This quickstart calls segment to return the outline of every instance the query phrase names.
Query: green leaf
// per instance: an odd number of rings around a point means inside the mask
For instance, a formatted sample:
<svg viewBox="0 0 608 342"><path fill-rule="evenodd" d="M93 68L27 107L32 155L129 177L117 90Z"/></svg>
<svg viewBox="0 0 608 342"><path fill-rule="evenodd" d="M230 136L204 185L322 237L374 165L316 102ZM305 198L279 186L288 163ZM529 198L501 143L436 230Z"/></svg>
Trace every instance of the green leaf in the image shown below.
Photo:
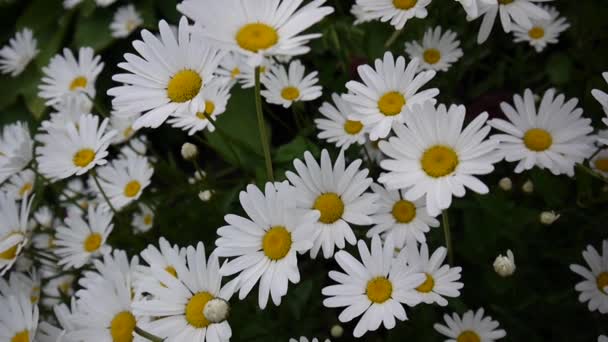
<svg viewBox="0 0 608 342"><path fill-rule="evenodd" d="M97 9L94 14L88 17L81 15L78 19L76 25L76 31L74 35L74 40L72 45L76 48L78 47L87 46L92 47L97 53L108 46L114 41L109 28L113 15L109 9Z"/></svg>
<svg viewBox="0 0 608 342"><path fill-rule="evenodd" d="M566 54L562 53L558 53L551 56L546 66L546 71L552 83L559 85L565 84L569 82L571 78L571 74L573 66L570 58Z"/></svg>
<svg viewBox="0 0 608 342"><path fill-rule="evenodd" d="M64 10L61 0L32 0L17 22L16 27L18 30L26 27L32 29L34 32L43 30L56 23L57 19L63 14Z"/></svg>
<svg viewBox="0 0 608 342"><path fill-rule="evenodd" d="M298 158L302 158L304 152L309 151L315 155L319 154L319 148L316 144L309 140L301 136L296 136L290 143L283 145L277 149L275 155L273 159L275 163L291 163L294 159Z"/></svg>

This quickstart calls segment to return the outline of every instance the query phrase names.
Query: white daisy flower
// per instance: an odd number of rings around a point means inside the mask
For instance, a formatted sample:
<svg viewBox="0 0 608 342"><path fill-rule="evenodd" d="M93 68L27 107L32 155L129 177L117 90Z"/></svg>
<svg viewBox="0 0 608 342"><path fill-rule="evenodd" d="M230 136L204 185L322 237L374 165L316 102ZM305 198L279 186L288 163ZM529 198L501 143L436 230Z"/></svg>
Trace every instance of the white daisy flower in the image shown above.
<svg viewBox="0 0 608 342"><path fill-rule="evenodd" d="M67 297L71 297L74 293L73 285L76 279L75 275L71 274L58 275L63 271L58 268L53 268L53 273L47 274L44 278L44 284L42 288L42 305L49 307L53 307L61 302L60 298Z"/></svg>
<svg viewBox="0 0 608 342"><path fill-rule="evenodd" d="M122 158L128 158L136 156L146 156L147 150L148 140L146 136L140 136L131 139L127 144L123 145L120 151L119 156ZM154 160L151 156L151 161L154 162Z"/></svg>
<svg viewBox="0 0 608 342"><path fill-rule="evenodd" d="M0 278L0 297L5 297L13 296L17 297L24 293L29 298L32 304L37 305L40 299L41 285L40 278L35 270L28 273L18 272L11 272L7 282L4 278Z"/></svg>
<svg viewBox="0 0 608 342"><path fill-rule="evenodd" d="M24 28L20 31L16 32L15 37L11 38L8 44L0 49L0 72L4 74L9 74L13 77L20 75L31 61L35 58L39 51L37 48L37 40L34 38L33 33L29 28Z"/></svg>
<svg viewBox="0 0 608 342"><path fill-rule="evenodd" d="M153 245L149 245L139 254L147 264L138 266L138 276L135 280L135 288L137 293L150 292L156 288L166 286L156 279L153 273L153 269L160 269L164 270L173 277L177 277L177 268L181 265L185 263L186 252L185 248L180 249L177 245L171 246L165 238L161 237L159 240L159 248Z"/></svg>
<svg viewBox="0 0 608 342"><path fill-rule="evenodd" d="M34 340L36 333L39 317L38 307L31 302L29 294L23 292L17 295L0 296L0 307L3 307L0 311L0 340L4 341L19 342L29 342Z"/></svg>
<svg viewBox="0 0 608 342"><path fill-rule="evenodd" d="M480 114L463 130L466 107L453 105L448 108L443 104L435 108L431 101L408 111L404 114L405 125L397 124L393 126L396 136L380 143L380 150L389 157L380 163L381 167L389 172L380 176L379 181L389 189L403 189L405 199L415 201L426 195L426 204L428 212L431 216L436 216L443 210L450 207L453 196L462 197L466 194L465 187L478 193L485 194L489 192L488 187L475 176L491 173L494 169L493 164L500 159L495 150L498 144L496 140L485 140L491 128L485 124L488 117L487 113Z"/></svg>
<svg viewBox="0 0 608 342"><path fill-rule="evenodd" d="M108 125L108 118L99 125L99 117L89 114L80 116L78 126L68 123L65 129L58 129L51 126L47 127L46 133L36 135L36 140L43 144L36 149L39 170L45 177L55 180L64 179L74 175L81 175L98 165L103 165L107 163L105 159L108 154L107 149L116 132L112 131L105 132Z"/></svg>
<svg viewBox="0 0 608 342"><path fill-rule="evenodd" d="M71 313L76 311L76 303L74 298L71 299L71 308L64 304L58 304L53 307L53 312L59 327L56 326L48 322L41 321L38 326L38 330L36 334L36 342L77 342L67 338L66 334L74 330L74 319Z"/></svg>
<svg viewBox="0 0 608 342"><path fill-rule="evenodd" d="M311 250L311 257L315 258L322 247L324 257L328 259L334 256L334 248L343 249L345 245L345 241L354 246L357 240L350 225L370 225L373 221L370 215L375 214L377 195L365 193L373 181L368 175L370 170L360 168L362 162L359 158L346 167L344 153L341 151L333 166L328 151L323 149L319 163L315 160L311 153L307 151L304 155L305 163L298 159L293 162L297 173L287 171L286 176L296 189L297 207L310 213L317 212L321 214L314 225L315 235L314 244Z"/></svg>
<svg viewBox="0 0 608 342"><path fill-rule="evenodd" d="M54 215L51 209L47 206L40 206L34 214L34 218L35 220L42 229L48 229L52 227L54 219Z"/></svg>
<svg viewBox="0 0 608 342"><path fill-rule="evenodd" d="M405 50L411 59L416 58L420 60L420 70L426 70L447 71L453 63L457 62L463 55L463 51L460 47L460 42L457 38L457 34L449 29L442 33L442 27L438 26L434 28L429 28L424 35L421 43L416 41L405 43Z"/></svg>
<svg viewBox="0 0 608 342"><path fill-rule="evenodd" d="M13 265L27 243L29 238L29 231L28 218L33 200L33 198L21 200L20 206L14 198L3 192L0 192L0 276L5 274Z"/></svg>
<svg viewBox="0 0 608 342"><path fill-rule="evenodd" d="M226 80L232 81L236 80L243 89L253 88L255 85L255 67L247 63L246 57L245 57L239 53L228 52L222 60L216 72L218 76ZM262 77L278 63L272 58L264 58L260 65L260 75Z"/></svg>
<svg viewBox="0 0 608 342"><path fill-rule="evenodd" d="M608 336L602 335L601 334L598 338L598 342L608 342Z"/></svg>
<svg viewBox="0 0 608 342"><path fill-rule="evenodd" d="M156 318L148 322L143 322L141 328L164 339L168 342L190 341L195 342L215 342L228 341L232 334L229 323L225 320L229 307L227 302L232 295L234 288L229 285L221 286L222 277L219 271L219 262L215 254L210 255L207 261L204 245L200 241L196 248L189 246L186 255L187 263L183 262L175 266L176 270L176 276L171 275L161 267L152 266L152 272L157 282L165 285L150 289L152 300L143 300L137 301L133 304L134 312L138 315ZM216 312L210 312L217 308L218 304L224 309L221 316Z"/></svg>
<svg viewBox="0 0 608 342"><path fill-rule="evenodd" d="M499 151L507 162L518 162L515 170L516 174L531 169L536 166L542 169L548 169L555 175L564 174L574 177L574 166L590 156L594 150L592 138L588 136L593 130L590 119L583 118L583 109L577 107L578 99L574 98L567 101L562 94L556 95L555 89L549 89L543 96L541 103L537 109L532 91L526 88L523 97L519 95L514 96L514 107L506 103L501 103L501 108L508 120L492 119L488 124L506 134L494 134L491 139L500 142Z"/></svg>
<svg viewBox="0 0 608 342"><path fill-rule="evenodd" d="M439 94L439 90L435 88L418 92L420 88L430 81L436 74L435 70L430 70L417 73L420 61L416 58L406 65L405 58L400 56L395 60L391 52L386 52L383 59L376 59L375 64L375 70L369 65L358 66L358 74L364 82L350 81L345 85L351 93L344 95L344 99L351 103L354 112L349 115L349 119L361 121L365 127L368 127L371 140L377 140L388 136L393 122L403 123L403 112L414 105L429 101L435 103L434 97Z"/></svg>
<svg viewBox="0 0 608 342"><path fill-rule="evenodd" d="M90 114L92 109L93 103L88 97L80 97L67 97L62 101L54 105L53 108L57 111L50 114L50 120L44 120L41 124L45 130L50 126L54 127L57 129L65 129L68 123L72 123L78 127L80 117L84 114Z"/></svg>
<svg viewBox="0 0 608 342"><path fill-rule="evenodd" d="M381 139L373 141L369 139L369 136L368 136L365 143L363 148L360 154L368 161L379 165L380 162L386 158L386 157L382 152L379 147L379 143L384 140Z"/></svg>
<svg viewBox="0 0 608 342"><path fill-rule="evenodd" d="M591 168L595 171L608 178L608 148L605 148L593 156L593 158L589 161Z"/></svg>
<svg viewBox="0 0 608 342"><path fill-rule="evenodd" d="M584 280L575 285L575 289L580 292L579 301L582 303L588 302L588 307L591 312L598 310L602 314L608 313L608 240L602 240L602 254L599 254L597 250L592 246L588 245L586 250L582 254L589 268L576 264L570 265L570 269L584 278Z"/></svg>
<svg viewBox="0 0 608 342"><path fill-rule="evenodd" d="M118 210L123 208L140 197L144 190L150 183L154 170L146 157L138 156L133 156L128 158L114 160L111 164L98 169L97 172L99 179L100 186L104 191L113 207ZM107 207L103 195L95 182L91 178L89 185L97 194L98 200L103 207Z"/></svg>
<svg viewBox="0 0 608 342"><path fill-rule="evenodd" d="M31 137L28 126L25 122L18 122L13 124L5 125L2 129L0 139L0 183L4 182L9 177L19 172L29 164L33 157L33 151L34 143Z"/></svg>
<svg viewBox="0 0 608 342"><path fill-rule="evenodd" d="M429 257L429 249L426 243L422 243L419 250L416 243L406 245L397 257L399 262L408 264L414 272L422 272L426 277L425 281L415 289L415 291L411 296L419 303L431 304L436 303L441 306L446 306L449 302L443 297L448 297L455 298L459 296L464 284L458 281L461 277L461 267L451 267L448 265L442 264L447 256L447 249L444 247L439 247Z"/></svg>
<svg viewBox="0 0 608 342"><path fill-rule="evenodd" d="M64 0L63 3L63 7L66 9L71 9L75 7L83 1L84 0Z"/></svg>
<svg viewBox="0 0 608 342"><path fill-rule="evenodd" d="M353 332L354 337L360 337L368 331L376 331L382 323L387 330L395 327L396 319L403 321L408 318L402 304L413 305L417 303L415 296L415 288L419 286L426 280L423 273L413 272L408 265L396 262L394 255L394 245L388 240L383 246L378 236L373 236L370 250L363 240L359 240L358 246L361 262L345 251L338 251L335 255L335 260L345 272L329 271L329 277L340 284L328 286L322 289L322 294L329 297L323 300L323 305L330 308L341 307L346 307L338 317L341 322L348 322L362 315Z"/></svg>
<svg viewBox="0 0 608 342"><path fill-rule="evenodd" d="M112 4L118 0L95 0L97 6L102 7L107 7L111 5Z"/></svg>
<svg viewBox="0 0 608 342"><path fill-rule="evenodd" d="M306 44L312 39L318 38L322 34L301 34L335 10L330 6L322 6L326 0L314 0L301 7L303 0L288 1L268 0L260 0L253 2L246 0L227 0L219 2L212 0L187 0L177 5L177 10L193 19L202 29L202 35L219 44L226 49L236 51L247 56L249 65L260 65L264 56L271 56L282 55L293 56L305 54L311 50Z"/></svg>
<svg viewBox="0 0 608 342"><path fill-rule="evenodd" d="M360 121L350 120L347 118L353 111L351 104L344 100L342 95L332 94L333 105L328 102L324 102L318 111L326 118L315 119L315 123L320 132L317 136L320 139L324 139L342 149L347 149L353 144L363 145L366 141L366 129Z"/></svg>
<svg viewBox="0 0 608 342"><path fill-rule="evenodd" d="M234 81L223 82L221 79L215 79L201 91L200 95L201 99L200 103L196 111L179 111L173 114L173 117L168 120L168 123L177 128L187 131L189 135L193 135L197 132L206 128L211 132L215 131L215 128L206 117L208 116L217 121L217 117L225 112L230 96L230 91Z"/></svg>
<svg viewBox="0 0 608 342"><path fill-rule="evenodd" d="M415 18L426 18L428 14L426 7L431 3L431 0L357 0L356 5L360 6L360 14L362 19L367 20L379 20L382 22L388 22L398 30L401 30L409 19Z"/></svg>
<svg viewBox="0 0 608 342"><path fill-rule="evenodd" d="M467 14L467 19L469 20L473 20L479 17L479 3L482 2L486 3L490 3L496 0L453 0L455 1L459 3L460 3Z"/></svg>
<svg viewBox="0 0 608 342"><path fill-rule="evenodd" d="M497 329L500 325L489 316L484 317L484 309L480 308L477 312L470 310L465 313L461 318L454 312L451 318L448 314L443 316L447 326L440 324L434 324L435 330L447 337L446 342L455 341L474 341L493 342L506 336L506 332L502 329Z"/></svg>
<svg viewBox="0 0 608 342"><path fill-rule="evenodd" d="M93 48L87 47L80 47L77 61L74 55L69 49L65 48L62 55L57 54L51 60L48 66L44 67L42 70L45 75L42 79L42 83L39 87L39 97L45 99L47 105L56 105L66 98L75 96L95 98L95 84L97 77L104 67L100 56L95 56Z"/></svg>
<svg viewBox="0 0 608 342"><path fill-rule="evenodd" d="M608 94L598 89L593 89L591 92L593 97L600 103L606 115L608 116ZM608 145L608 136L604 137L600 135L598 140L601 144ZM608 83L608 72L604 72L602 75L606 83ZM608 126L608 117L603 118L603 123Z"/></svg>
<svg viewBox="0 0 608 342"><path fill-rule="evenodd" d="M485 42L489 36L497 16L499 15L504 32L508 33L512 31L514 25L516 24L526 29L531 29L533 25L531 20L535 19L546 20L550 20L550 16L548 12L535 3L542 2L551 1L553 0L501 0L485 1L479 1L479 15L483 17L477 40L479 44ZM473 20L476 18L467 18Z"/></svg>
<svg viewBox="0 0 608 342"><path fill-rule="evenodd" d="M12 176L4 186L3 189L5 191L11 196L19 200L29 196L33 192L36 179L36 174L32 170L26 169Z"/></svg>
<svg viewBox="0 0 608 342"><path fill-rule="evenodd" d="M55 243L57 247L56 254L61 258L57 264L65 269L72 268L79 268L83 266L93 257L111 252L111 247L105 244L107 238L114 227L112 220L113 216L111 212L100 206L89 205L88 209L87 221L75 211L69 212L63 226L57 228L56 239Z"/></svg>
<svg viewBox="0 0 608 342"><path fill-rule="evenodd" d="M117 114L145 113L135 121L134 128L151 127L155 128L159 126L171 115L177 112L193 111L197 107L201 92L213 78L216 69L222 56L220 51L197 38L191 36L186 17L182 17L179 24L178 35L174 34L168 24L162 19L159 24L160 38L156 37L146 29L141 32L143 41L137 40L133 42L133 46L142 57L131 54L125 54L125 62L117 65L129 73L115 74L113 80L124 84L108 90L108 95L115 97L112 102Z"/></svg>
<svg viewBox="0 0 608 342"><path fill-rule="evenodd" d="M134 123L138 117L138 113L133 115L111 115L110 120L109 129L116 131L117 133L114 137L112 144L120 144L125 142L129 140L136 134L137 130L133 128Z"/></svg>
<svg viewBox="0 0 608 342"><path fill-rule="evenodd" d="M149 231L153 227L154 223L154 216L155 218L154 212L150 207L141 203L138 205L139 209L133 216L132 225L136 233L145 233Z"/></svg>
<svg viewBox="0 0 608 342"><path fill-rule="evenodd" d="M373 20L372 16L367 14L367 12L362 6L355 3L352 7L351 6L350 12L355 18L354 25L358 25L363 23L368 22Z"/></svg>
<svg viewBox="0 0 608 342"><path fill-rule="evenodd" d="M550 19L531 19L532 27L528 28L516 24L513 26L514 42L527 42L539 53L543 51L548 44L554 44L558 43L558 38L561 33L569 28L570 26L565 17L559 17L560 14L553 6L538 6L550 14Z"/></svg>
<svg viewBox="0 0 608 342"><path fill-rule="evenodd" d="M264 193L254 185L250 185L239 196L240 202L248 218L230 214L224 218L228 224L217 230L219 237L216 241L216 254L220 257L235 257L222 266L221 274L227 276L239 273L235 281L240 289L238 298L243 300L259 281L258 303L261 309L265 309L270 295L275 306L281 305L281 299L287 292L289 282L296 284L301 280L297 262L297 253L305 253L310 249L317 234L312 228L314 223L319 218L319 213L314 211L304 212L297 209L296 204L297 191L286 182L274 184L270 182L266 184Z"/></svg>
<svg viewBox="0 0 608 342"><path fill-rule="evenodd" d="M297 338L290 338L289 342L309 342L309 339L303 336L302 335L299 339ZM316 338L312 338L311 340L310 338L310 342L318 342L320 341ZM325 339L324 342L330 342L330 340L329 339Z"/></svg>
<svg viewBox="0 0 608 342"><path fill-rule="evenodd" d="M110 28L112 36L116 38L125 38L129 36L134 30L143 24L143 20L140 14L136 9L134 5L130 4L118 8L115 13Z"/></svg>
<svg viewBox="0 0 608 342"><path fill-rule="evenodd" d="M365 235L370 238L375 235L380 235L383 241L391 240L397 249L405 248L406 244L411 244L416 242L425 243L426 241L425 233L429 232L431 227L439 227L439 221L429 215L426 208L424 199L421 198L415 201L409 201L405 199L405 191L390 191L379 185L372 183L371 188L378 196L377 204L378 208L376 212L372 217L374 225Z"/></svg>
<svg viewBox="0 0 608 342"><path fill-rule="evenodd" d="M322 87L318 85L318 72L314 71L305 76L305 66L298 60L294 60L289 65L288 70L282 65L278 65L270 69L270 72L264 74L261 81L266 89L261 91L261 95L265 98L268 103L281 105L285 108L289 108L294 102L304 102L311 101L322 96Z"/></svg>

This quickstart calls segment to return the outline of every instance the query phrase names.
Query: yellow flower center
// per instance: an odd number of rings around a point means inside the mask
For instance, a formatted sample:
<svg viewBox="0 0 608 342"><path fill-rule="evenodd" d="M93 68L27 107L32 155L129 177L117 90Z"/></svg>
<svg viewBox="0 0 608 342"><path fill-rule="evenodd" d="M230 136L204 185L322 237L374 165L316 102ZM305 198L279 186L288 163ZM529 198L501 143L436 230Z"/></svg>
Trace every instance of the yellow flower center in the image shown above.
<svg viewBox="0 0 608 342"><path fill-rule="evenodd" d="M87 85L87 81L86 77L82 76L79 76L72 80L69 87L70 91L74 91L80 88L85 88Z"/></svg>
<svg viewBox="0 0 608 342"><path fill-rule="evenodd" d="M353 135L358 134L363 128L363 124L359 121L347 120L344 125L344 129L347 134Z"/></svg>
<svg viewBox="0 0 608 342"><path fill-rule="evenodd" d="M207 327L210 323L205 316L203 312L205 306L208 302L214 298L213 295L208 292L199 292L192 297L187 304L185 309L185 313L186 321L192 326L199 329Z"/></svg>
<svg viewBox="0 0 608 342"><path fill-rule="evenodd" d="M126 185L124 189L124 195L129 198L131 198L135 197L139 193L141 189L141 185L138 181L134 180L133 180Z"/></svg>
<svg viewBox="0 0 608 342"><path fill-rule="evenodd" d="M436 145L426 150L421 159L422 169L430 176L436 178L444 177L454 172L459 163L459 158L455 151L450 147L440 145Z"/></svg>
<svg viewBox="0 0 608 342"><path fill-rule="evenodd" d="M412 8L416 5L417 1L418 0L393 0L393 4L395 7L395 8L403 10L408 10Z"/></svg>
<svg viewBox="0 0 608 342"><path fill-rule="evenodd" d="M604 289L607 285L608 287L608 272L603 272L598 275L597 279L596 283L597 282L598 289L603 293L607 295L608 295L608 291L607 293Z"/></svg>
<svg viewBox="0 0 608 342"><path fill-rule="evenodd" d="M128 126L123 132L123 136L126 138L128 138L132 136L134 132L132 126Z"/></svg>
<svg viewBox="0 0 608 342"><path fill-rule="evenodd" d="M167 95L172 102L183 103L192 100L199 92L203 84L203 79L198 73L193 70L188 69L184 69L175 74L168 83L167 91Z"/></svg>
<svg viewBox="0 0 608 342"><path fill-rule="evenodd" d="M281 226L274 226L269 229L265 234L262 240L262 246L264 253L269 259L274 260L279 260L284 258L289 252L291 248L292 243L291 234L285 227Z"/></svg>
<svg viewBox="0 0 608 342"><path fill-rule="evenodd" d="M84 244L84 250L89 253L92 253L96 251L100 248L102 241L102 237L100 234L96 233L92 233L85 239Z"/></svg>
<svg viewBox="0 0 608 342"><path fill-rule="evenodd" d="M143 217L143 221L145 225L151 225L153 222L153 216L150 214L148 214Z"/></svg>
<svg viewBox="0 0 608 342"><path fill-rule="evenodd" d="M390 299L393 289L392 284L387 278L383 277L376 277L368 282L366 289L366 294L370 301L373 303L381 304Z"/></svg>
<svg viewBox="0 0 608 342"><path fill-rule="evenodd" d="M326 224L330 224L335 222L341 218L344 212L344 203L338 195L334 193L326 193L319 196L315 201L313 208L320 211L320 216L319 221Z"/></svg>
<svg viewBox="0 0 608 342"><path fill-rule="evenodd" d="M425 273L426 277L425 281L419 286L415 289L419 292L423 293L427 293L431 292L434 288L435 284L434 278L430 275L427 273Z"/></svg>
<svg viewBox="0 0 608 342"><path fill-rule="evenodd" d="M533 151L540 152L544 151L550 148L552 144L553 140L551 134L545 130L537 128L529 129L525 134L523 140L525 145L528 149Z"/></svg>
<svg viewBox="0 0 608 342"><path fill-rule="evenodd" d="M423 56L424 61L429 64L436 64L441 58L441 52L438 50L433 48L429 48L424 51Z"/></svg>
<svg viewBox="0 0 608 342"><path fill-rule="evenodd" d="M20 332L13 336L10 342L30 342L29 333L29 331L28 330L24 330Z"/></svg>
<svg viewBox="0 0 608 342"><path fill-rule="evenodd" d="M479 342L482 340L476 332L470 330L466 330L461 333L460 334L457 338L457 342Z"/></svg>
<svg viewBox="0 0 608 342"><path fill-rule="evenodd" d="M404 105L406 104L406 99L401 93L393 91L394 92L389 92L383 95L378 102L378 107L381 113L386 116L394 116L400 114Z"/></svg>
<svg viewBox="0 0 608 342"><path fill-rule="evenodd" d="M34 286L31 291L30 299L32 304L36 304L38 302L39 298L40 291L40 287L36 286Z"/></svg>
<svg viewBox="0 0 608 342"><path fill-rule="evenodd" d="M236 36L236 41L240 47L246 50L257 53L258 51L267 49L278 43L279 37L277 30L270 26L262 23L250 23L242 27L238 32Z"/></svg>
<svg viewBox="0 0 608 342"><path fill-rule="evenodd" d="M73 157L73 162L75 166L81 167L85 167L89 165L94 159L96 155L94 150L87 148L86 148L79 150Z"/></svg>
<svg viewBox="0 0 608 342"><path fill-rule="evenodd" d="M136 324L136 320L132 313L124 311L119 313L112 319L110 327L110 333L112 337L113 342L131 342L134 338L133 333L135 329Z"/></svg>
<svg viewBox="0 0 608 342"><path fill-rule="evenodd" d="M498 3L502 5L506 5L511 3L515 0L498 0Z"/></svg>
<svg viewBox="0 0 608 342"><path fill-rule="evenodd" d="M294 101L299 98L300 94L300 92L298 88L290 86L286 87L282 90L281 95L285 100L290 101Z"/></svg>
<svg viewBox="0 0 608 342"><path fill-rule="evenodd" d="M608 158L602 158L604 159L599 159L595 160L594 164L597 169L603 172L608 172Z"/></svg>
<svg viewBox="0 0 608 342"><path fill-rule="evenodd" d="M405 200L400 200L394 204L392 210L392 214L396 221L400 223L408 223L412 221L416 216L416 206L412 202Z"/></svg>
<svg viewBox="0 0 608 342"><path fill-rule="evenodd" d="M200 119L201 120L205 120L207 119L206 115L206 111L204 112L198 112L196 113L196 117Z"/></svg>
<svg viewBox="0 0 608 342"><path fill-rule="evenodd" d="M67 295L69 293L69 289L70 291L72 285L71 281L66 281L62 283L57 287L60 292Z"/></svg>
<svg viewBox="0 0 608 342"><path fill-rule="evenodd" d="M235 67L231 72L231 79L235 79L241 72L239 68L237 67Z"/></svg>
<svg viewBox="0 0 608 342"><path fill-rule="evenodd" d="M19 243L16 243L15 245L1 252L0 253L0 259L8 260L12 260L16 257ZM22 234L20 233L10 233L5 240L15 235L19 235L22 236Z"/></svg>
<svg viewBox="0 0 608 342"><path fill-rule="evenodd" d="M206 114L211 115L213 114L215 110L215 106L214 102L208 100L206 101L205 102L205 112Z"/></svg>
<svg viewBox="0 0 608 342"><path fill-rule="evenodd" d="M539 39L543 37L544 37L545 33L544 29L540 27L534 27L530 29L528 33L530 38L535 39Z"/></svg>
<svg viewBox="0 0 608 342"><path fill-rule="evenodd" d="M18 195L22 197L24 196L32 190L33 186L33 184L31 183L25 183L20 189L18 193L20 194Z"/></svg>
<svg viewBox="0 0 608 342"><path fill-rule="evenodd" d="M126 30L130 32L131 31L135 29L138 25L138 23L136 21L132 20L127 20L127 22L125 24Z"/></svg>
<svg viewBox="0 0 608 342"><path fill-rule="evenodd" d="M172 266L167 266L165 269L166 272L170 274L174 277L177 278L177 273L176 269Z"/></svg>

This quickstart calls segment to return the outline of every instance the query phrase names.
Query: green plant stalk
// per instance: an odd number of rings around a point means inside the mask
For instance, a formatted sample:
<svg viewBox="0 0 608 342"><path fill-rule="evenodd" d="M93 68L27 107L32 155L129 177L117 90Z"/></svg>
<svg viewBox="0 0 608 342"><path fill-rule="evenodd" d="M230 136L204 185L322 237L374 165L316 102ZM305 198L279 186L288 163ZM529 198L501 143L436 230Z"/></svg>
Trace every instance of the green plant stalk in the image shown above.
<svg viewBox="0 0 608 342"><path fill-rule="evenodd" d="M140 336L150 341L155 342L162 342L165 340L161 338L154 335L143 330L137 326L135 326L135 332Z"/></svg>
<svg viewBox="0 0 608 342"><path fill-rule="evenodd" d="M389 38L386 42L384 46L385 48L389 48L397 39L401 34L403 31L403 29L399 29L401 30L396 30Z"/></svg>
<svg viewBox="0 0 608 342"><path fill-rule="evenodd" d="M85 209L81 207L75 198L68 195L65 191L56 189L51 181L40 173L34 165L33 164L30 168L35 174L38 177L48 186L54 191L55 191L59 193L65 197L67 201L73 204L77 207L84 213L86 213Z"/></svg>
<svg viewBox="0 0 608 342"><path fill-rule="evenodd" d="M262 106L261 92L260 75L260 67L258 66L255 70L255 92L256 110L260 137L264 153L265 162L266 166L267 180L273 182L274 182L274 175L271 156L269 143L268 139L263 115Z"/></svg>
<svg viewBox="0 0 608 342"><path fill-rule="evenodd" d="M216 130L223 141L228 147L228 148L233 155L240 169L242 166L242 164L237 151L233 149L232 142L233 142L231 138L222 130L218 127L216 122L214 118L209 114L205 112L202 113L205 117Z"/></svg>
<svg viewBox="0 0 608 342"><path fill-rule="evenodd" d="M453 250L451 236L450 226L449 221L448 210L446 209L442 211L442 224L444 232L444 235L446 247L448 251L448 261L450 265L453 265L454 258L453 255Z"/></svg>
<svg viewBox="0 0 608 342"><path fill-rule="evenodd" d="M118 215L118 213L111 203L107 195L101 185L98 179L97 174L93 171L92 170L91 174L93 178L95 183L99 189L104 199L114 214L115 217L119 216Z"/></svg>
<svg viewBox="0 0 608 342"><path fill-rule="evenodd" d="M597 179L605 183L608 183L608 179L604 177L590 168L580 163L575 165L579 167L579 169L580 169L592 177Z"/></svg>

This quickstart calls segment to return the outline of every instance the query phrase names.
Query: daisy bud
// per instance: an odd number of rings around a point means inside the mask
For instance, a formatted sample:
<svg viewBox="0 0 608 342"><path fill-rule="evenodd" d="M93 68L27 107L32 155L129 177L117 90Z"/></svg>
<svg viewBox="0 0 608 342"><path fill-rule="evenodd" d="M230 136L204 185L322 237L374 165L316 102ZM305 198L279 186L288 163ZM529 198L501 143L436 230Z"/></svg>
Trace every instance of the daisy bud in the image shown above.
<svg viewBox="0 0 608 342"><path fill-rule="evenodd" d="M522 191L525 193L529 194L533 192L534 190L534 185L531 180L527 180L523 185L522 187Z"/></svg>
<svg viewBox="0 0 608 342"><path fill-rule="evenodd" d="M339 338L343 336L344 330L342 326L338 324L336 324L332 326L330 331L331 337L335 338Z"/></svg>
<svg viewBox="0 0 608 342"><path fill-rule="evenodd" d="M501 254L496 258L493 264L494 269L496 273L502 277L507 277L512 275L516 269L515 261L514 256L511 250L507 250L507 256L504 256Z"/></svg>
<svg viewBox="0 0 608 342"><path fill-rule="evenodd" d="M553 211L545 211L540 214L540 222L545 225L551 225L557 220L558 220L561 215L557 214Z"/></svg>
<svg viewBox="0 0 608 342"><path fill-rule="evenodd" d="M186 160L193 160L198 154L198 148L194 145L190 143L184 143L181 148L181 153L182 157Z"/></svg>
<svg viewBox="0 0 608 342"><path fill-rule="evenodd" d="M208 321L212 323L220 323L224 321L228 318L230 309L229 303L223 299L219 298L215 298L207 302L203 310L203 314Z"/></svg>
<svg viewBox="0 0 608 342"><path fill-rule="evenodd" d="M200 192L199 192L198 196L201 201L206 202L210 200L212 196L212 192L209 190L205 190Z"/></svg>
<svg viewBox="0 0 608 342"><path fill-rule="evenodd" d="M202 180L206 177L206 172L202 170L198 171L196 171L193 176L194 177L189 177L188 180L189 184L194 184Z"/></svg>
<svg viewBox="0 0 608 342"><path fill-rule="evenodd" d="M513 184L511 179L507 177L505 177L501 179L498 184L501 189L505 191L509 191L513 188L512 187Z"/></svg>

